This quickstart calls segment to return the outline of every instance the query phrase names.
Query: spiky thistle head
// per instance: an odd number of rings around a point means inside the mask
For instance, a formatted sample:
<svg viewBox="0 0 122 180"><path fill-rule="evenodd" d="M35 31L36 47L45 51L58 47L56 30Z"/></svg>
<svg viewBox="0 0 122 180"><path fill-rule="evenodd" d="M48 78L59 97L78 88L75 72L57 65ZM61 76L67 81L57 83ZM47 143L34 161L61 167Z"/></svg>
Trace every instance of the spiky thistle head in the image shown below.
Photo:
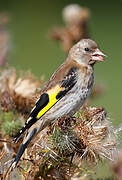
<svg viewBox="0 0 122 180"><path fill-rule="evenodd" d="M83 21L88 19L89 18L89 14L90 14L88 9L80 6L81 5L75 4L71 4L67 6L63 9L62 14L64 22L69 25L75 25L81 23Z"/></svg>
<svg viewBox="0 0 122 180"><path fill-rule="evenodd" d="M59 125L54 127L51 137L52 139L53 147L57 152L61 152L64 156L69 153L73 153L80 157L81 162L84 158L87 161L98 163L96 162L100 159L106 158L112 160L114 159L113 154L116 150L117 141L116 136L113 131L114 129L111 124L104 110L104 108L94 108L88 107L90 108L86 108L84 112L79 111L75 118L70 119L70 122L73 122L68 125L66 129L62 129L62 126ZM67 118L63 119L63 122L67 122ZM63 123L66 124L68 123Z"/></svg>
<svg viewBox="0 0 122 180"><path fill-rule="evenodd" d="M81 159L85 159L92 162L98 162L99 159L108 158L106 159L113 160L114 157L112 153L116 151L116 147L117 141L116 136L113 131L114 129L111 124L111 123L106 115L106 113L104 110L104 108L94 108L88 107L90 108L86 108L86 109L79 118L79 125L75 127L75 131L78 137L79 137L85 148L84 147L84 152L81 156ZM82 117L85 117L85 121L82 121Z"/></svg>
<svg viewBox="0 0 122 180"><path fill-rule="evenodd" d="M29 113L36 100L36 96L38 96L37 89L38 88L42 86L43 82L41 79L39 80L34 77L30 72L24 73L23 72L19 73L19 78L16 71L14 68L9 68L1 72L0 79L0 105L1 103L2 110L7 111L11 111L9 110L15 109L22 113Z"/></svg>

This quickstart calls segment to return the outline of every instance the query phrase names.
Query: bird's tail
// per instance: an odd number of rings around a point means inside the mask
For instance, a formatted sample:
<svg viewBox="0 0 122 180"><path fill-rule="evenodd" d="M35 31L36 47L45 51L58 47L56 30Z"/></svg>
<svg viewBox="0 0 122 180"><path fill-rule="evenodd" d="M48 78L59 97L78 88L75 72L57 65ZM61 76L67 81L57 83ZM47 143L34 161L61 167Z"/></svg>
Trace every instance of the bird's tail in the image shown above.
<svg viewBox="0 0 122 180"><path fill-rule="evenodd" d="M34 136L36 134L37 130L35 127L34 129L28 132L22 143L19 148L16 156L12 164L12 169L14 169L17 165L20 159L28 145Z"/></svg>
<svg viewBox="0 0 122 180"><path fill-rule="evenodd" d="M33 125L38 119L34 117L29 117L27 121L26 120L25 124L21 129L16 136L13 141L15 142L13 143L17 143L20 139L23 133Z"/></svg>

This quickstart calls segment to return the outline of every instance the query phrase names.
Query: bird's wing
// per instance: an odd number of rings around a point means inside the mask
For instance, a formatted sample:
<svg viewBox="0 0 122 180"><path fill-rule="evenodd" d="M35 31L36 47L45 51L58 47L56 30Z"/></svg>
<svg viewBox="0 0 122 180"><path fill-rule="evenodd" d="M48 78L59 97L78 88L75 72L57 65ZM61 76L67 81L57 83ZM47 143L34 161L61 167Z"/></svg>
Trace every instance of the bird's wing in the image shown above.
<svg viewBox="0 0 122 180"><path fill-rule="evenodd" d="M63 97L64 97L67 92L71 90L74 85L76 84L77 80L77 67L71 67L68 71L66 75L64 76L62 80L58 80L60 81L54 86L52 86L49 90L47 87L47 89L40 97L37 101L34 107L31 112L29 117L25 124L15 138L14 141L17 142L25 130L29 128L38 120L48 111Z"/></svg>

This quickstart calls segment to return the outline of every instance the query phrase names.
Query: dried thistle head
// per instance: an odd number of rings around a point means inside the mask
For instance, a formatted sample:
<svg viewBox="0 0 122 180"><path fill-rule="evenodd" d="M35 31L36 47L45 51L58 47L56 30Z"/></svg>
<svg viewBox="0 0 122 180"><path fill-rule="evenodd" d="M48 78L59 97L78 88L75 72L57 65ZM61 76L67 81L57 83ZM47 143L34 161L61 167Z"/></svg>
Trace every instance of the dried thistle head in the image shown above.
<svg viewBox="0 0 122 180"><path fill-rule="evenodd" d="M106 111L105 113L104 108L93 108L89 107L82 113L79 123L79 125L75 127L75 131L78 137L79 137L85 148L84 147L84 152L81 156L81 160L83 158L89 161L97 163L99 159L108 158L106 159L113 160L113 152L116 151L116 147L117 141L116 137L113 131L114 129L106 116ZM82 121L82 117L85 117L85 121Z"/></svg>
<svg viewBox="0 0 122 180"><path fill-rule="evenodd" d="M68 53L70 48L76 43L80 40L84 38L88 38L89 37L88 32L88 22L90 14L88 9L86 8L82 8L80 5L76 4L72 4L65 7L62 12L64 23L65 21L65 27L58 28L58 27L53 28L52 32L50 34L51 37L55 40L61 41L63 48L66 53Z"/></svg>
<svg viewBox="0 0 122 180"><path fill-rule="evenodd" d="M40 86L40 82L41 82L43 81L36 80L36 78L29 72L28 71L25 75L22 71L20 74L20 77L18 77L16 70L13 68L8 68L8 69L2 72L0 78L0 82L1 90L2 92L6 90L7 90L11 93L10 94L14 93L19 95L23 97L29 97L33 95L38 87Z"/></svg>
<svg viewBox="0 0 122 180"><path fill-rule="evenodd" d="M54 124L50 128L48 127L39 133L31 143L30 148L28 146L28 149L24 155L22 161L19 163L23 168L26 173L25 177L28 179L32 177L46 179L47 177L50 178L56 177L60 179L63 177L64 179L79 178L77 179L84 178L88 178L82 175L87 171L82 168L84 162L91 163L95 165L100 161L98 160L106 159L113 160L114 158L113 154L117 152L117 140L116 136L118 132L112 126L103 108L94 108L88 107L83 111L79 111L75 117L64 117L60 119Z"/></svg>
<svg viewBox="0 0 122 180"><path fill-rule="evenodd" d="M113 160L113 154L116 150L117 141L116 134L113 132L114 130L104 110L104 108L95 108L87 107L83 112L79 111L80 112L76 115L75 122L73 117L72 119L71 117L69 125L66 120L67 119L63 119L63 124L65 124L62 129L62 124L60 123L61 119L59 122L57 127L57 124L53 130L53 131L51 136L53 145L53 150L56 150L57 154L62 154L64 155L72 153L77 154L78 157L80 157L81 163L85 158L85 161L98 163L99 159L103 160L102 159L106 158L110 160Z"/></svg>
<svg viewBox="0 0 122 180"><path fill-rule="evenodd" d="M37 88L39 88L42 84L42 80L38 80L30 73L26 73L25 76L22 72L20 75L20 77L17 76L17 72L16 71L14 68L8 68L8 69L1 72L0 81L0 95L1 93L0 103L3 110L12 110L13 108L18 110L19 112L24 113L28 113L31 109L35 101L34 97L36 93Z"/></svg>
<svg viewBox="0 0 122 180"><path fill-rule="evenodd" d="M63 9L62 14L64 22L68 25L72 25L71 26L76 24L76 25L80 23L81 23L81 21L87 20L89 17L89 10L86 8L82 8L80 5L76 4L71 4L67 6Z"/></svg>

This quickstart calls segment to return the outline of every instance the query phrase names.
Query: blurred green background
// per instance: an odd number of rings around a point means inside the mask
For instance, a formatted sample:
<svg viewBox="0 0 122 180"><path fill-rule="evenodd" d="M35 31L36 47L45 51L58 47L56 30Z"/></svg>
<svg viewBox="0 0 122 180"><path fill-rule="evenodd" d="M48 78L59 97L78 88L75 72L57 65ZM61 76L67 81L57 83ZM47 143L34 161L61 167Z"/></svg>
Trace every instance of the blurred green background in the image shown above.
<svg viewBox="0 0 122 180"><path fill-rule="evenodd" d="M108 0L97 1L99 0L52 0L23 0L19 1L15 0L6 0L0 2L0 12L7 11L10 15L10 22L8 28L11 38L11 47L9 55L9 63L14 66L18 69L26 70L30 70L39 77L41 75L45 75L47 81L51 75L56 69L65 59L65 55L61 48L60 44L50 39L48 35L49 32L53 26L61 26L63 25L61 13L63 7L71 3L77 3L83 6L88 7L91 11L90 33L93 39L98 43L100 47L108 56L108 57L104 63L98 63L95 67L95 82L99 82L105 84L105 91L103 95L92 102L92 105L105 107L114 124L117 125L122 121L122 55L122 1L120 0L112 1Z"/></svg>

